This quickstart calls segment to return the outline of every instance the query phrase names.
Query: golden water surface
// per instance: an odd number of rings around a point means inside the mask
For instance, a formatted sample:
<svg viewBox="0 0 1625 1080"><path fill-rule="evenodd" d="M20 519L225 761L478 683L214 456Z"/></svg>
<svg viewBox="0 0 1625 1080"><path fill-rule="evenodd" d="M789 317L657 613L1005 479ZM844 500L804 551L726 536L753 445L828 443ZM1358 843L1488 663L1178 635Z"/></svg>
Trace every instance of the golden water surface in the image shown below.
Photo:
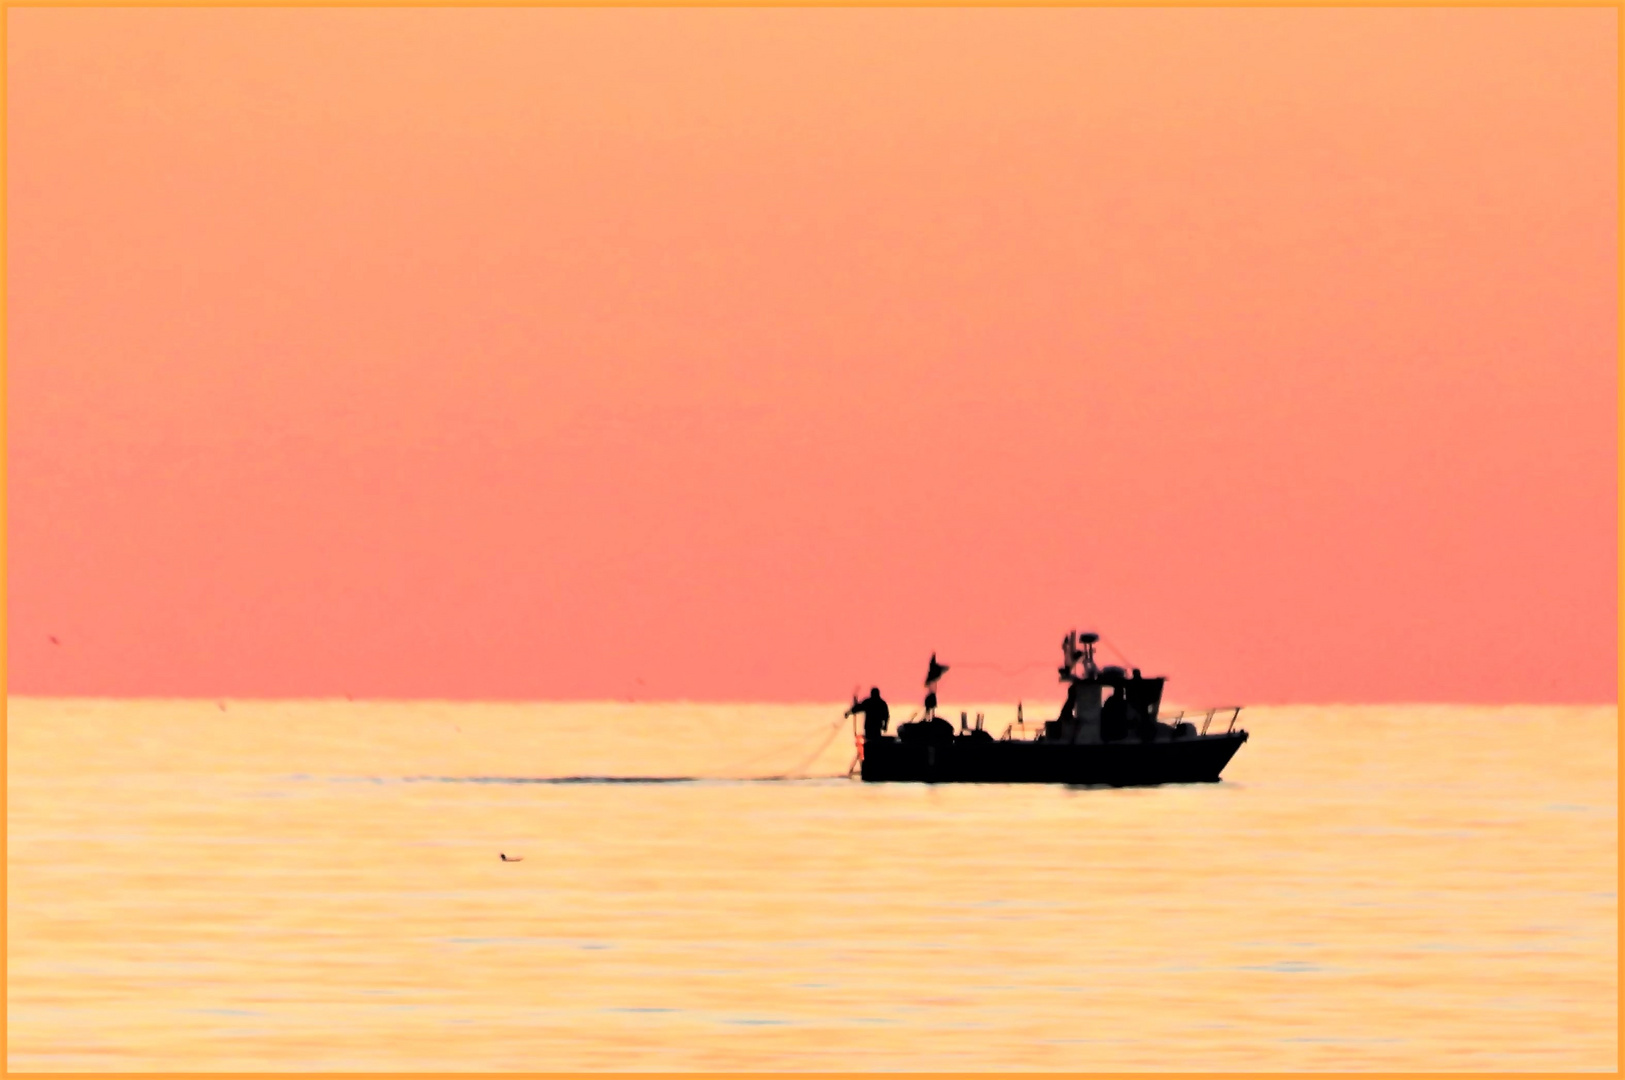
<svg viewBox="0 0 1625 1080"><path fill-rule="evenodd" d="M8 723L8 1062L10 1069L309 1069L1558 1070L1617 1067L1617 723L1613 708L1276 707L1241 714L1252 735L1218 784L1118 790L1033 786L867 785L842 778L743 781L789 770L820 748L839 706L10 701ZM825 777L846 772L854 747L844 726L805 771ZM697 778L682 782L603 782L624 777Z"/></svg>

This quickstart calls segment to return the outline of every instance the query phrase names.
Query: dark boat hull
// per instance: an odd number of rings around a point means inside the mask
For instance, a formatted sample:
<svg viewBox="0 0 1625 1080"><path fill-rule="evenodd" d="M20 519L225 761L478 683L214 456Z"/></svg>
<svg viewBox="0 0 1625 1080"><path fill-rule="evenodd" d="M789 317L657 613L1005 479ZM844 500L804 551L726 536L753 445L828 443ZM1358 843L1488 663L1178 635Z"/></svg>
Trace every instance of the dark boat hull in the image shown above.
<svg viewBox="0 0 1625 1080"><path fill-rule="evenodd" d="M1101 744L1065 744L1049 742L958 738L933 745L905 743L891 737L867 742L864 747L860 775L867 782L1048 783L1125 786L1218 781L1221 772L1247 738L1245 730L1228 733L1152 742L1125 741Z"/></svg>

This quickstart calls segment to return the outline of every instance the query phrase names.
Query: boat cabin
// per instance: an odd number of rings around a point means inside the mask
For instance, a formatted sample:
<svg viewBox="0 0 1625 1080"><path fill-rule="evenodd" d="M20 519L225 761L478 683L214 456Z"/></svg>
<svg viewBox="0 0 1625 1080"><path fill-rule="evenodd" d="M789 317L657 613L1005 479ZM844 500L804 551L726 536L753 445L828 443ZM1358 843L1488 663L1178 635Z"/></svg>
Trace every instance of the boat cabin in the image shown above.
<svg viewBox="0 0 1625 1080"><path fill-rule="evenodd" d="M1074 744L1114 742L1133 736L1145 742L1158 738L1158 717L1165 677L1144 678L1138 668L1129 673L1119 666L1096 667L1094 647L1099 635L1073 632L1063 642L1064 662L1060 670L1061 681L1068 683L1067 697L1058 719L1046 722L1041 741Z"/></svg>

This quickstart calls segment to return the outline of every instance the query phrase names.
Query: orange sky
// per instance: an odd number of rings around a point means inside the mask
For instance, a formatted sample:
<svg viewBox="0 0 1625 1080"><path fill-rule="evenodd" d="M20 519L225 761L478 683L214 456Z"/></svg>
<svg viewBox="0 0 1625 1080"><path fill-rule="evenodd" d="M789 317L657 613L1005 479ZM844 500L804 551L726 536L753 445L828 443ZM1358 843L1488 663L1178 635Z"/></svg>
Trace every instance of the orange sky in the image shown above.
<svg viewBox="0 0 1625 1080"><path fill-rule="evenodd" d="M1185 701L1614 701L1616 693L1617 36L1614 10L618 10L10 9L8 17L8 649L11 692L48 694L834 700L875 681L894 699L914 699L931 649L953 664L943 699L1059 697L1051 668L1068 627L1096 627ZM1008 678L967 661L1039 668Z"/></svg>

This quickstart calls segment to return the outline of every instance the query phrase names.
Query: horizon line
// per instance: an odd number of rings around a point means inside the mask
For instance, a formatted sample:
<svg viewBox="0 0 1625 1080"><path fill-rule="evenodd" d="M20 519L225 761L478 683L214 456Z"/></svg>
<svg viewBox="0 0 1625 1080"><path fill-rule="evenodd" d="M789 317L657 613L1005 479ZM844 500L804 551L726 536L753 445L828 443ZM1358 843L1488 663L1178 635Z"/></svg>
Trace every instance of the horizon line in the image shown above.
<svg viewBox="0 0 1625 1080"><path fill-rule="evenodd" d="M195 703L286 704L304 703L387 704L500 705L507 706L540 705L640 706L815 707L844 706L846 701L838 699L818 700L608 698L603 697L511 698L400 697L337 695L316 696L158 695L45 694L6 692L6 701ZM1188 711L1270 708L1393 708L1397 707L1524 708L1619 708L1619 701L1566 701L1346 700L1282 700L1247 703L1204 704L1164 703L1164 712L1170 705ZM968 701L938 711L943 715L956 709L1023 704L1027 697L1007 701ZM1049 697L1033 697L1034 702L1049 702Z"/></svg>

